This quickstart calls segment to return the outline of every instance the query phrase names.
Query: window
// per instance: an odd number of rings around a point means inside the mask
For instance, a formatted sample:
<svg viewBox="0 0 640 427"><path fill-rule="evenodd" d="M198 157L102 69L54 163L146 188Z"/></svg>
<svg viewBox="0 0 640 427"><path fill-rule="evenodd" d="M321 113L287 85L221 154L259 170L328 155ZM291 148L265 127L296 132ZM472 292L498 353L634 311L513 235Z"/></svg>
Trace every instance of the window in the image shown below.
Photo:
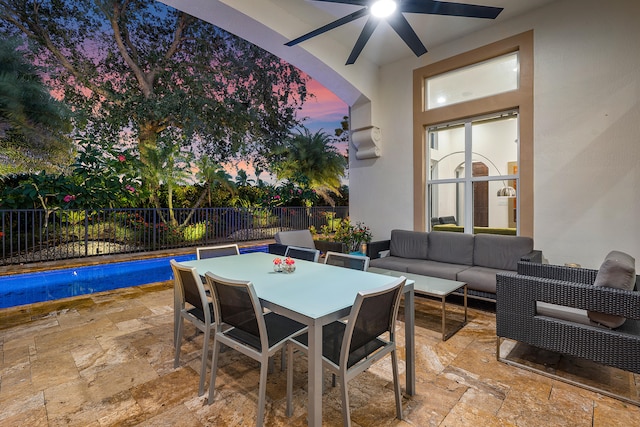
<svg viewBox="0 0 640 427"><path fill-rule="evenodd" d="M427 140L437 139L439 143L437 148L429 147L427 162L430 166L428 172L426 206L431 230L498 233L503 234L517 234L517 217L518 157L518 116L515 110L491 116L466 120L462 122L429 128Z"/></svg>
<svg viewBox="0 0 640 427"><path fill-rule="evenodd" d="M475 227L514 229L521 235L533 237L533 31L529 31L414 70L414 132L413 157L414 185L414 230L430 230L442 222L453 222L458 231L473 233ZM439 87L447 86L452 89L444 102L435 105L433 99L437 102ZM485 75L486 70L498 81L498 85ZM517 197L512 197L507 187L515 188ZM460 81L460 76L472 72Z"/></svg>
<svg viewBox="0 0 640 427"><path fill-rule="evenodd" d="M518 79L519 69L518 52L509 53L483 62L425 79L426 94L425 98L427 102L426 109L438 108L456 103L468 101L518 89Z"/></svg>

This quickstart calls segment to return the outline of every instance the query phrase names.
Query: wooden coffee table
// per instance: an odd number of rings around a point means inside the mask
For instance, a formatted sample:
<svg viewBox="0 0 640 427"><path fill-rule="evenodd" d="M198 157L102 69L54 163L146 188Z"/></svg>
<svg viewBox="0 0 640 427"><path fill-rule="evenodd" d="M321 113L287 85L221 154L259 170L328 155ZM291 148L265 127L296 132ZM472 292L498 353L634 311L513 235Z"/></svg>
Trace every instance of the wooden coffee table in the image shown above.
<svg viewBox="0 0 640 427"><path fill-rule="evenodd" d="M414 293L418 295L425 295L441 299L442 333L442 340L445 341L467 324L467 283L439 278L391 270L381 268L371 267L366 271L374 273L398 277L403 276L414 281ZM464 306L464 321L459 324L456 328L447 333L446 326L446 297L460 288L463 288Z"/></svg>

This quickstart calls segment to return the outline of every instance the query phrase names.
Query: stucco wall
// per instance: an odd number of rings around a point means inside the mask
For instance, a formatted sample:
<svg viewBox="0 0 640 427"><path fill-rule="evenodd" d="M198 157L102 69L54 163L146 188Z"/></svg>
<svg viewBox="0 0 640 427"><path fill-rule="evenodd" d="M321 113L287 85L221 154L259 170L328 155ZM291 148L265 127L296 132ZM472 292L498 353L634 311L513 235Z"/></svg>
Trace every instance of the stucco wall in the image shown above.
<svg viewBox="0 0 640 427"><path fill-rule="evenodd" d="M376 116L383 133L382 157L376 160L358 161L352 159L350 174L351 215L371 226L376 239L387 238L392 228L413 228L412 170L412 89L411 74L413 69L527 30L534 29L535 59L534 174L534 243L551 263L576 262L588 267L598 267L607 252L613 249L624 250L640 260L640 226L637 219L640 205L640 50L637 46L640 35L637 19L640 15L640 2L629 0L602 1L596 0L565 0L556 2L506 23L430 51L424 58L395 63L381 68L379 98L373 100L381 110Z"/></svg>

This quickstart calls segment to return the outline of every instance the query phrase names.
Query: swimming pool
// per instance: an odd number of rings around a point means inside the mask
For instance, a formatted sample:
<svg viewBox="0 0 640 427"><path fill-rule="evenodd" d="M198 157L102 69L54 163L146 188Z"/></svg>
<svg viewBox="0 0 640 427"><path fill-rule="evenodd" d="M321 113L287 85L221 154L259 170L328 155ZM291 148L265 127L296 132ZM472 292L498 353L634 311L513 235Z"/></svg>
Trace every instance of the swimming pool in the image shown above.
<svg viewBox="0 0 640 427"><path fill-rule="evenodd" d="M5 308L81 295L127 287L172 280L173 276L169 260L186 261L196 259L195 253L186 255L121 262L90 266L13 275L0 277L0 308ZM240 248L240 253L257 252L267 252L267 245Z"/></svg>

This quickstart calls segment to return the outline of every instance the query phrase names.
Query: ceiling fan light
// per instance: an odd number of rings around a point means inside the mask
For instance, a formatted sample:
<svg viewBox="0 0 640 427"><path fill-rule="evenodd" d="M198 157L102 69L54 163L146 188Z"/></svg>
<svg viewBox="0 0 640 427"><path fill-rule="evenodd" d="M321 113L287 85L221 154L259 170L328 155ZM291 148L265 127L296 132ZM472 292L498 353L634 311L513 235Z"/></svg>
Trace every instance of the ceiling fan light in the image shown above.
<svg viewBox="0 0 640 427"><path fill-rule="evenodd" d="M393 0L377 0L371 5L370 9L373 16L380 18L384 18L389 16L396 10L397 6L396 2Z"/></svg>

